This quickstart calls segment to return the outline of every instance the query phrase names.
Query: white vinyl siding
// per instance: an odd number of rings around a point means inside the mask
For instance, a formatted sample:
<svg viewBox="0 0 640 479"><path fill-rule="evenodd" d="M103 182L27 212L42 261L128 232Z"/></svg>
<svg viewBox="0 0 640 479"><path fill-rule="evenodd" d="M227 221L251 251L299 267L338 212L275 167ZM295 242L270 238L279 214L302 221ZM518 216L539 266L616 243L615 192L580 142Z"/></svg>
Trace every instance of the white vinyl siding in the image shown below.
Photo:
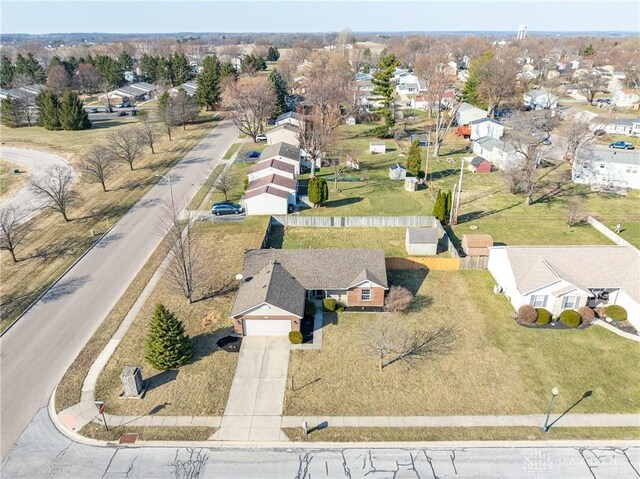
<svg viewBox="0 0 640 479"><path fill-rule="evenodd" d="M565 309L571 309L576 308L579 302L580 297L578 296L565 296L563 299L562 304L562 308Z"/></svg>
<svg viewBox="0 0 640 479"><path fill-rule="evenodd" d="M547 295L532 295L530 301L530 305L537 308L543 308L546 306L547 300Z"/></svg>

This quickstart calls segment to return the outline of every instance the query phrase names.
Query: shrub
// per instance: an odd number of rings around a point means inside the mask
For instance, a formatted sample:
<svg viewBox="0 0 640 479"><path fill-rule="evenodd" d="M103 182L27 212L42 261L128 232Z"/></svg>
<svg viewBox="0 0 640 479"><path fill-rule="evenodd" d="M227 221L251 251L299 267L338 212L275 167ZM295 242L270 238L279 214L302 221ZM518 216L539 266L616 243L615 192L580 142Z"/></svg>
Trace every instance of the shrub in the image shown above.
<svg viewBox="0 0 640 479"><path fill-rule="evenodd" d="M390 137L390 132L388 127L386 126L379 126L372 128L369 132L369 134L378 138L384 139Z"/></svg>
<svg viewBox="0 0 640 479"><path fill-rule="evenodd" d="M314 177L309 180L308 187L308 196L309 200L313 203L315 207L319 207L326 202L329 196L327 183L325 179L317 177Z"/></svg>
<svg viewBox="0 0 640 479"><path fill-rule="evenodd" d="M302 332L298 331L291 331L288 336L291 344L301 344L303 340Z"/></svg>
<svg viewBox="0 0 640 479"><path fill-rule="evenodd" d="M586 324L590 324L594 319L595 318L595 314L594 310L588 307L584 306L579 308L577 310L581 317L582 323Z"/></svg>
<svg viewBox="0 0 640 479"><path fill-rule="evenodd" d="M329 312L333 312L336 310L337 302L335 299L331 298L325 298L323 301L323 307L325 311Z"/></svg>
<svg viewBox="0 0 640 479"><path fill-rule="evenodd" d="M627 319L627 311L623 307L616 305L611 305L606 308L606 316L612 319L617 322L626 321Z"/></svg>
<svg viewBox="0 0 640 479"><path fill-rule="evenodd" d="M576 327L580 324L581 320L581 315L577 311L570 309L566 309L560 314L559 319L562 323L569 327Z"/></svg>
<svg viewBox="0 0 640 479"><path fill-rule="evenodd" d="M343 312L345 310L345 306L343 304L337 303L335 311L338 312Z"/></svg>
<svg viewBox="0 0 640 479"><path fill-rule="evenodd" d="M309 315L310 316L314 315L316 311L316 307L314 302L306 302L305 305L305 315Z"/></svg>
<svg viewBox="0 0 640 479"><path fill-rule="evenodd" d="M536 323L541 325L545 325L549 323L551 319L551 315L549 311L543 308L536 308L536 315L537 313Z"/></svg>
<svg viewBox="0 0 640 479"><path fill-rule="evenodd" d="M516 315L518 320L523 323L531 324L537 321L537 314L536 309L529 305L526 304L521 306L518 310Z"/></svg>
<svg viewBox="0 0 640 479"><path fill-rule="evenodd" d="M183 324L175 315L161 304L158 304L155 309L151 321L149 331L146 342L146 351L145 358L155 369L162 370L174 369L183 365L191 358L193 351L191 340L185 332Z"/></svg>
<svg viewBox="0 0 640 479"><path fill-rule="evenodd" d="M388 312L403 312L407 310L411 304L413 297L410 291L403 287L399 286L392 286L390 289L385 301L385 307Z"/></svg>

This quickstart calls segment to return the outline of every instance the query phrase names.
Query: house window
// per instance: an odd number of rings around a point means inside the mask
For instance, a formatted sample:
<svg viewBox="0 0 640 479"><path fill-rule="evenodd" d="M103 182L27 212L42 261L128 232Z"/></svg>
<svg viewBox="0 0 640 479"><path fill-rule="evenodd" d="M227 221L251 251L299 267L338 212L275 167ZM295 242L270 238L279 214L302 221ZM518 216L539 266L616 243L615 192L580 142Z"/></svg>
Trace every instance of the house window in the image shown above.
<svg viewBox="0 0 640 479"><path fill-rule="evenodd" d="M531 295L530 305L537 308L542 308L546 306L547 296L545 295Z"/></svg>
<svg viewBox="0 0 640 479"><path fill-rule="evenodd" d="M371 299L371 290L369 289L362 289L360 292L360 300L363 301L370 301Z"/></svg>
<svg viewBox="0 0 640 479"><path fill-rule="evenodd" d="M605 168L605 164L604 163L600 163L600 168Z"/></svg>
<svg viewBox="0 0 640 479"><path fill-rule="evenodd" d="M569 308L570 309L576 308L579 302L579 296L565 296L563 299L562 304L562 308L565 309Z"/></svg>

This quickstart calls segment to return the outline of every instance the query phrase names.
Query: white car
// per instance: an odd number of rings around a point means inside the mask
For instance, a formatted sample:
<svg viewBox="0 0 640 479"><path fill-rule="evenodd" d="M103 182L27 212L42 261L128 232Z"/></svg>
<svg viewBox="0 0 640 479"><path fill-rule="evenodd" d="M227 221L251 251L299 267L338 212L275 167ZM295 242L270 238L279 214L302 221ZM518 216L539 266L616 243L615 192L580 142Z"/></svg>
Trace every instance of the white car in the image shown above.
<svg viewBox="0 0 640 479"><path fill-rule="evenodd" d="M267 141L267 138L265 134L260 134L256 136L255 140L256 142Z"/></svg>

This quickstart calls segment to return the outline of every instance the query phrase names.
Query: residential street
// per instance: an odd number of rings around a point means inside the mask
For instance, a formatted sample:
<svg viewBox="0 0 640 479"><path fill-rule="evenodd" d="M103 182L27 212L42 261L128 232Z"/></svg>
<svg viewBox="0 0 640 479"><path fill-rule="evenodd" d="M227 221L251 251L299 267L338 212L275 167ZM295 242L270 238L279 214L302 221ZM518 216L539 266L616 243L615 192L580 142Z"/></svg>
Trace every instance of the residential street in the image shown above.
<svg viewBox="0 0 640 479"><path fill-rule="evenodd" d="M3 459L36 412L46 404L55 386L73 360L160 242L159 223L160 212L170 197L169 183L164 180L154 188L90 251L32 308L0 338L1 421L2 427L1 452ZM174 197L178 200L192 196L237 137L237 130L230 121L223 121L198 143L170 173Z"/></svg>
<svg viewBox="0 0 640 479"><path fill-rule="evenodd" d="M1 476L15 479L41 477L98 478L187 478L191 479L222 478L260 479L277 478L303 479L322 478L413 478L473 478L564 479L605 478L618 479L637 478L640 467L640 447L545 445L506 443L488 445L463 443L432 445L409 444L387 448L375 444L325 448L317 444L307 447L265 448L155 447L94 447L73 442L58 432L51 423L46 410L41 409L12 452L2 465Z"/></svg>
<svg viewBox="0 0 640 479"><path fill-rule="evenodd" d="M11 162L24 166L30 170L30 178L35 179L43 177L47 174L48 169L54 166L60 166L69 167L69 164L61 157L57 155L41 151L10 147L2 147L0 150L0 157ZM27 182L24 186L13 195L3 201L0 206L5 207L15 206L20 209L21 215L26 220L34 211L39 209L47 202L35 194Z"/></svg>

